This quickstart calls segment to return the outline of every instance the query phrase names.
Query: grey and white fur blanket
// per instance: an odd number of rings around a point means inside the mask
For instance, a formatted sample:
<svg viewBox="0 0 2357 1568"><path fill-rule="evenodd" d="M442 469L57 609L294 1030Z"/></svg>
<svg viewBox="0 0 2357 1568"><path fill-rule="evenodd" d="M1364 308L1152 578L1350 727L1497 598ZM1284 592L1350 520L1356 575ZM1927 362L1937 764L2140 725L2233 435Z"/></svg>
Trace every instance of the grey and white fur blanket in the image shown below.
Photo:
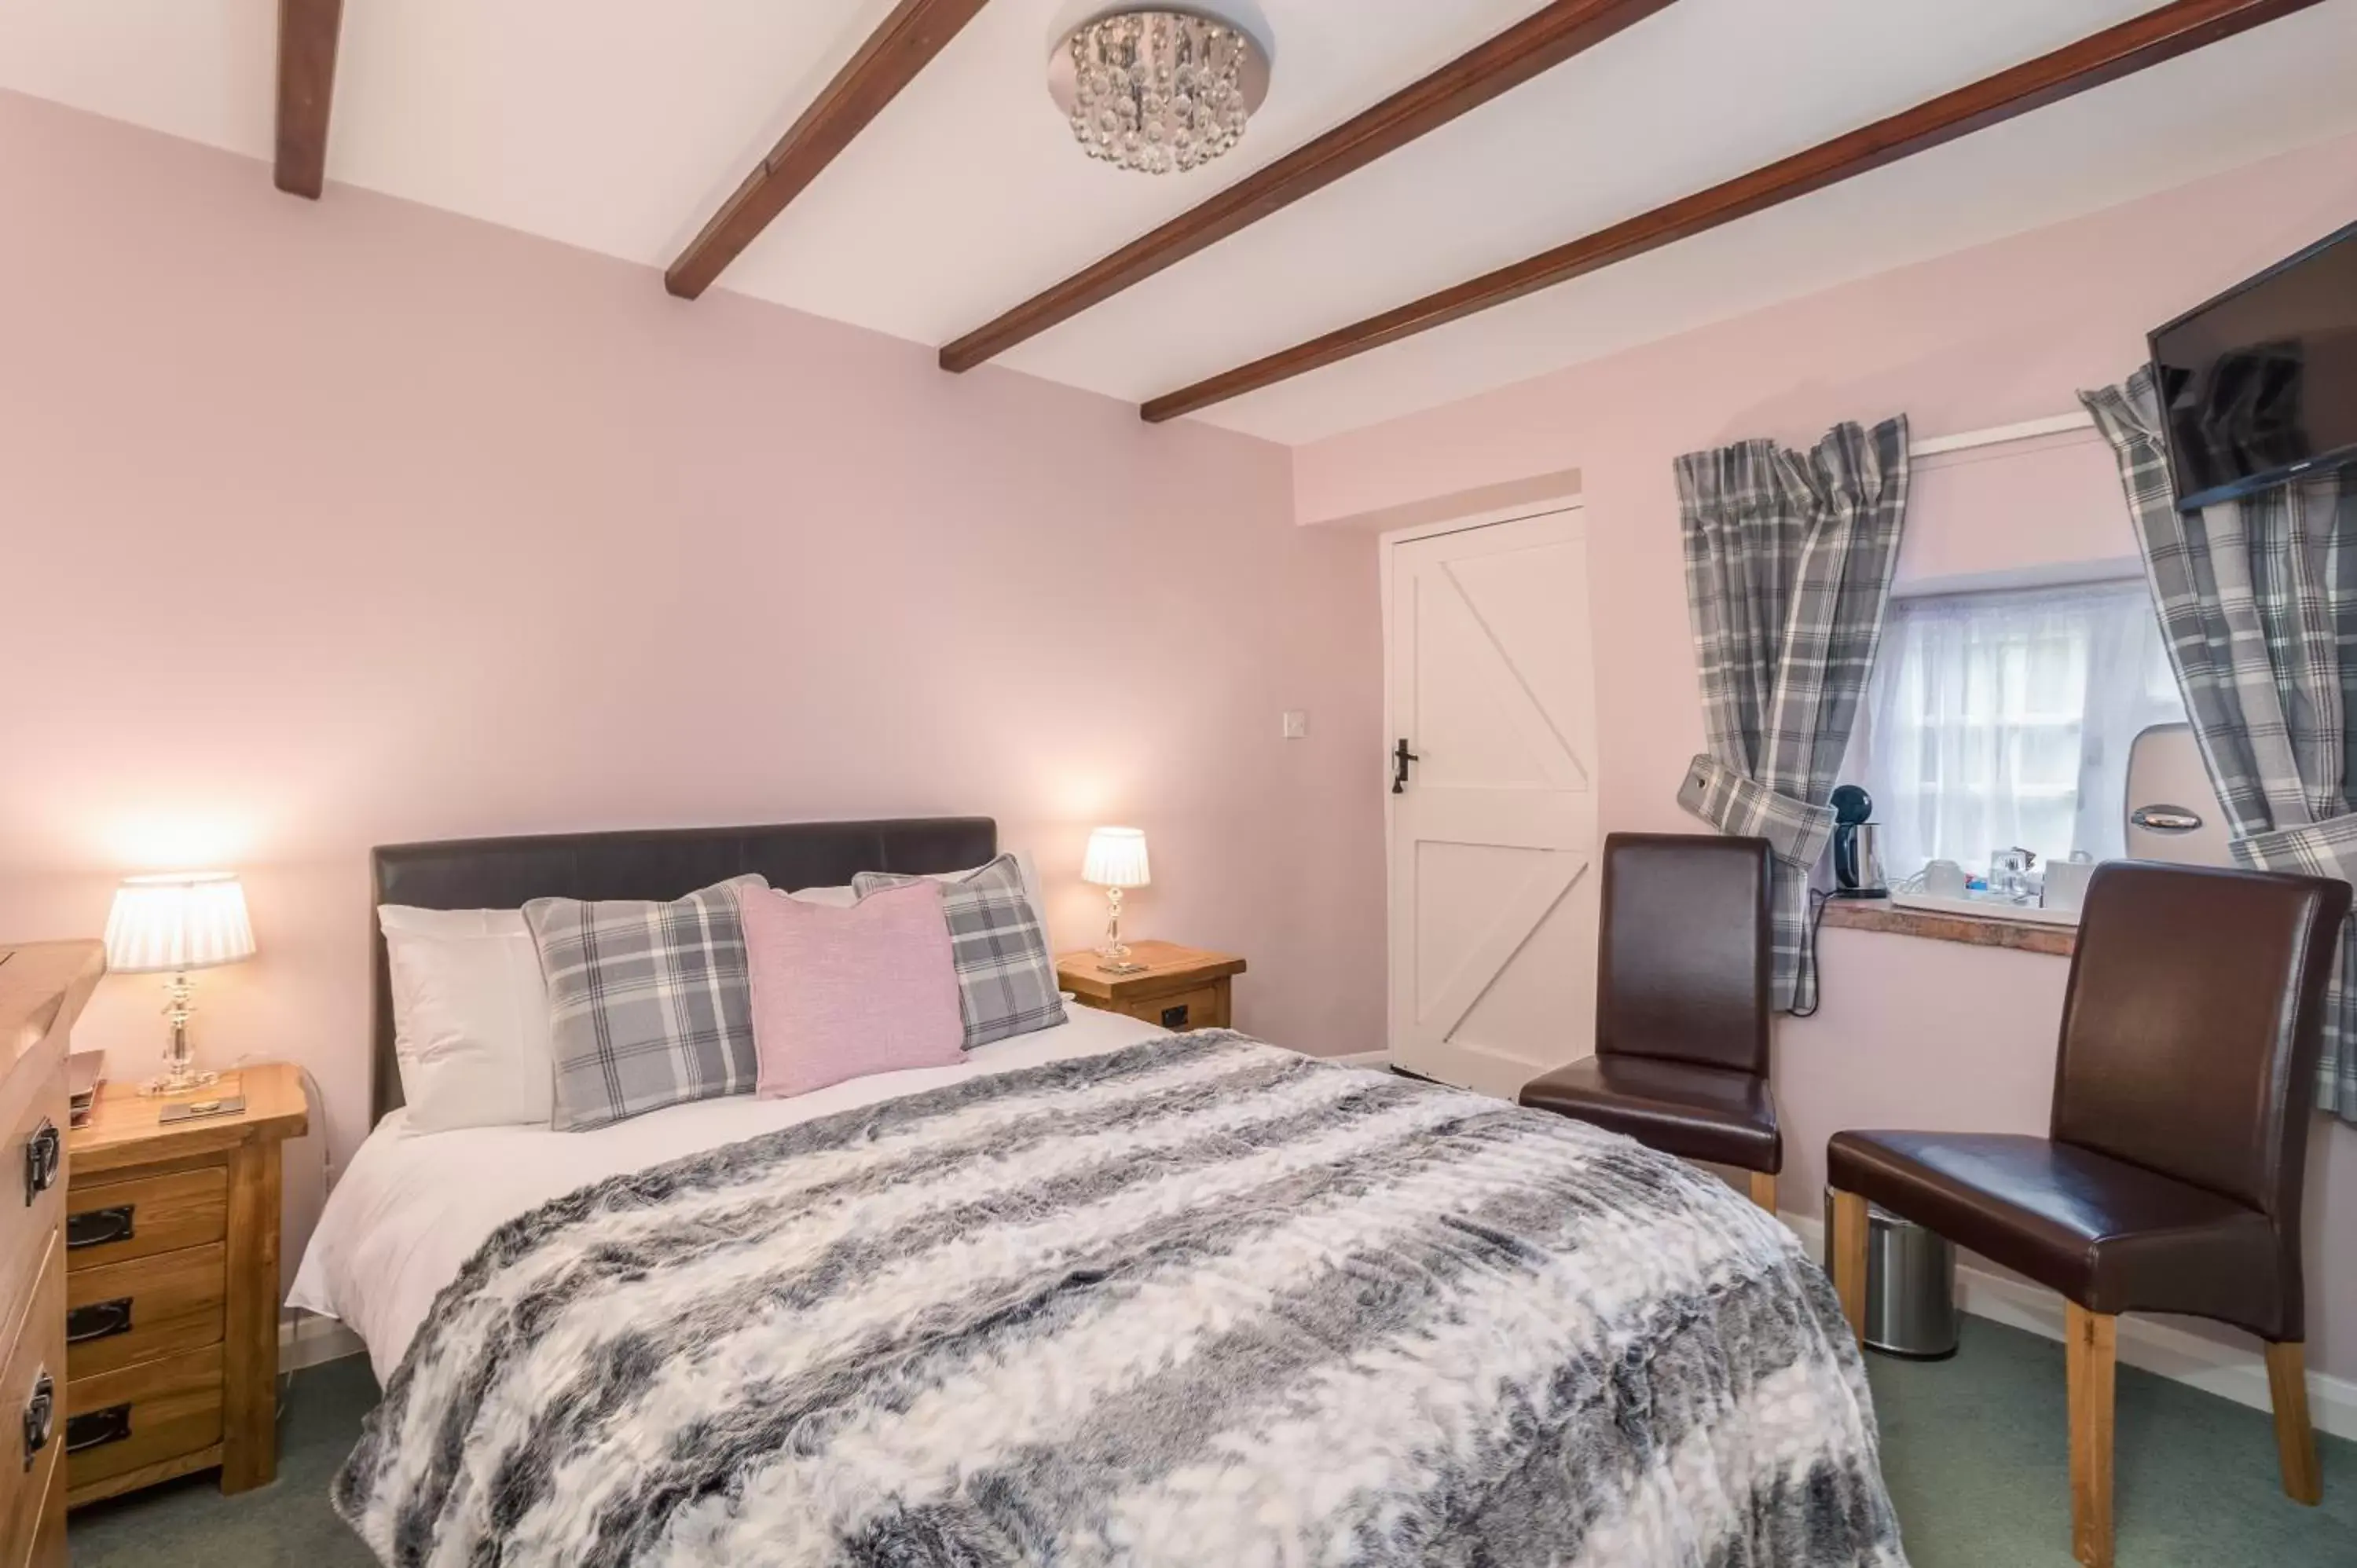
<svg viewBox="0 0 2357 1568"><path fill-rule="evenodd" d="M583 1189L505 1224L440 1295L335 1487L334 1502L386 1563L450 1565L1088 1565L1574 1564L1748 1568L1903 1563L1861 1364L1828 1283L1786 1230L1711 1176L1582 1124L1403 1078L1346 1069L1217 1031L968 1081L823 1119Z"/></svg>

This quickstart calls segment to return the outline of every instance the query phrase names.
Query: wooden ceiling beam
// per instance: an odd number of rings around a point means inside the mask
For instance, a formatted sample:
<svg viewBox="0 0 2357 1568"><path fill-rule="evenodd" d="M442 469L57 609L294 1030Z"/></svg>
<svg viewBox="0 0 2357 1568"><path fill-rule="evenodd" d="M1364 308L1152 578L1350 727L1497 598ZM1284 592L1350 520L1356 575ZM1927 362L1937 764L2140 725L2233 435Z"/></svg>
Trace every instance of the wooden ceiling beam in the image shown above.
<svg viewBox="0 0 2357 1568"><path fill-rule="evenodd" d="M1144 404L1141 416L1152 424L1174 419L1512 301L1821 189L1922 151L2171 59L2319 3L2316 0L2177 0L2074 43L1762 167L1491 273L1195 383Z"/></svg>
<svg viewBox="0 0 2357 1568"><path fill-rule="evenodd" d="M279 16L274 163L274 185L281 190L316 200L322 189L343 0L280 0Z"/></svg>
<svg viewBox="0 0 2357 1568"><path fill-rule="evenodd" d="M1214 195L1171 220L942 349L940 365L952 372L967 371L1398 149L1662 10L1674 0L1555 0L1535 14L1364 112Z"/></svg>
<svg viewBox="0 0 2357 1568"><path fill-rule="evenodd" d="M696 299L763 231L895 99L983 7L985 0L902 0L710 220L664 274L668 292L685 299Z"/></svg>

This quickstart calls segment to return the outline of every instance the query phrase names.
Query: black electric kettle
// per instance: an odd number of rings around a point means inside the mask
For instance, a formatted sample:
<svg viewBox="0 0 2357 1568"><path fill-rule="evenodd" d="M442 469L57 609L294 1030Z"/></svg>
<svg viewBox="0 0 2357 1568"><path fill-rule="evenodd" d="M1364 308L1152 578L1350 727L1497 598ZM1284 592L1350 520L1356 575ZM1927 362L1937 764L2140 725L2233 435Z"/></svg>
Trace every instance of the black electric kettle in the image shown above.
<svg viewBox="0 0 2357 1568"><path fill-rule="evenodd" d="M1836 819L1831 843L1835 885L1832 897L1855 899L1888 897L1888 889L1878 851L1877 824L1871 822L1872 800L1864 789L1854 784L1838 786L1829 799Z"/></svg>

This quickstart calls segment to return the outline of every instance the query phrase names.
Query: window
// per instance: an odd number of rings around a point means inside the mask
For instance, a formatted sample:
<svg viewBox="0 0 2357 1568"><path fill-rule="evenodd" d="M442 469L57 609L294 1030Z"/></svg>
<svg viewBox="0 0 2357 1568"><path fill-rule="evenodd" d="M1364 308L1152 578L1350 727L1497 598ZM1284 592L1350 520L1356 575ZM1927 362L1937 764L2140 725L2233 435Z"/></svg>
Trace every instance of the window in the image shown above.
<svg viewBox="0 0 2357 1568"><path fill-rule="evenodd" d="M1953 859L1973 873L1985 873L1993 852L2018 845L2035 851L2042 863L2083 849L2098 860L2123 854L2127 762L2135 736L2148 725L2183 721L2184 712L2145 584L2134 581L2047 589L1894 598L1851 756L1849 777L1859 778L1874 799L1884 866L1893 878L1912 875L1932 858Z"/></svg>

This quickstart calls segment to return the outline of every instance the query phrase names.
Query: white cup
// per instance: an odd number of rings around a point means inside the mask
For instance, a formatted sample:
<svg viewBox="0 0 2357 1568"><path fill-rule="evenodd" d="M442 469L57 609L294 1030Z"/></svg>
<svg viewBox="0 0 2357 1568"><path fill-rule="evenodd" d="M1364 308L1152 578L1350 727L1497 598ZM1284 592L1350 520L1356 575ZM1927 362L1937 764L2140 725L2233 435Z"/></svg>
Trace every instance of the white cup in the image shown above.
<svg viewBox="0 0 2357 1568"><path fill-rule="evenodd" d="M1926 865L1923 875L1924 890L1928 896L1947 898L1961 898L1965 896L1967 886L1966 875L1959 863L1946 859L1934 859Z"/></svg>
<svg viewBox="0 0 2357 1568"><path fill-rule="evenodd" d="M2075 852L2068 862L2049 862L2044 883L2043 907L2050 910L2075 913L2083 909L2086 888L2095 868L2091 857L2083 852Z"/></svg>

